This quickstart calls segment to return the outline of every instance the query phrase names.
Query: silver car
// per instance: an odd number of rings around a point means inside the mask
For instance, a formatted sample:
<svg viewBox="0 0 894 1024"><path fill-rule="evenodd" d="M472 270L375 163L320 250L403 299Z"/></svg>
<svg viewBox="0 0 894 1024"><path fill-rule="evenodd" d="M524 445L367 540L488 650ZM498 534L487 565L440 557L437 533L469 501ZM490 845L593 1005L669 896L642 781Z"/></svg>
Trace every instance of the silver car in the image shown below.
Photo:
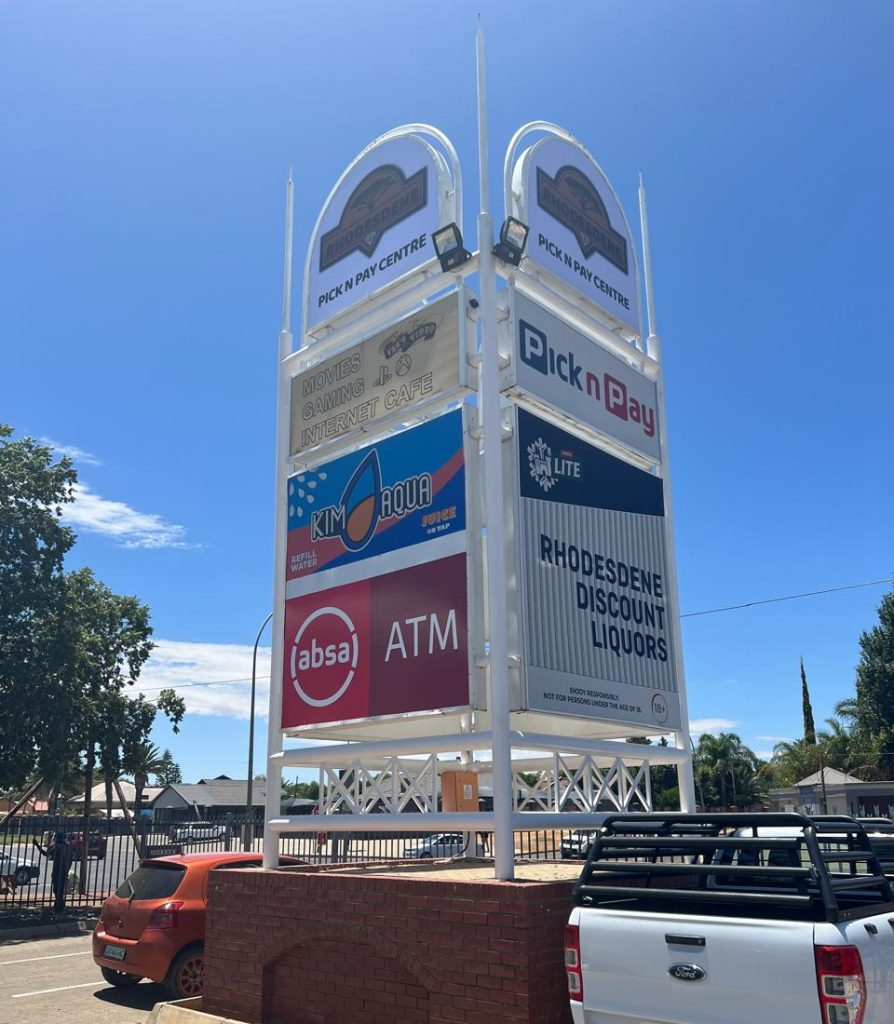
<svg viewBox="0 0 894 1024"><path fill-rule="evenodd" d="M30 861L16 857L12 857L5 853L0 853L0 877L13 877L17 886L27 885L39 876L39 867Z"/></svg>
<svg viewBox="0 0 894 1024"><path fill-rule="evenodd" d="M437 833L407 844L404 849L403 856L410 859L421 859L448 858L462 855L466 848L466 839L462 833ZM483 856L482 846L476 842L475 849L475 856Z"/></svg>

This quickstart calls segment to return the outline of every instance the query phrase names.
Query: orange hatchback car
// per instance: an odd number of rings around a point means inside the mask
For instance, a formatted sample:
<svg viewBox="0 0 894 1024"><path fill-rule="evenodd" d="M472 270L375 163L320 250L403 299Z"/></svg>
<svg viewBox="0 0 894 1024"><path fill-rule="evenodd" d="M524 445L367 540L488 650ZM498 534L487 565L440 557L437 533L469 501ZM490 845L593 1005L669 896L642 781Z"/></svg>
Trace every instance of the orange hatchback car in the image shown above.
<svg viewBox="0 0 894 1024"><path fill-rule="evenodd" d="M219 852L161 857L145 860L105 902L93 934L93 956L107 982L118 987L135 985L144 978L163 983L171 999L183 999L202 994L208 876L211 869L260 867L263 859L259 853ZM279 865L299 865L305 862L296 858L282 857Z"/></svg>

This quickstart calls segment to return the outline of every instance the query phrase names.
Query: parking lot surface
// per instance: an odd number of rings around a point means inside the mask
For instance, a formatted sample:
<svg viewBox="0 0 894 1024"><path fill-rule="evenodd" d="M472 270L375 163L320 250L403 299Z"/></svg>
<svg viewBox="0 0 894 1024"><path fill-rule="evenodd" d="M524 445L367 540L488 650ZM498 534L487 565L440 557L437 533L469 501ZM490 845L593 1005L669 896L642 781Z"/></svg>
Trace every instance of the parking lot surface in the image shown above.
<svg viewBox="0 0 894 1024"><path fill-rule="evenodd" d="M143 1024L154 1003L166 1000L161 984L143 982L130 989L117 989L105 983L91 957L91 938L89 933L80 936L18 941L0 941L0 1024L45 1024L50 1020L63 1021L67 1024Z"/></svg>

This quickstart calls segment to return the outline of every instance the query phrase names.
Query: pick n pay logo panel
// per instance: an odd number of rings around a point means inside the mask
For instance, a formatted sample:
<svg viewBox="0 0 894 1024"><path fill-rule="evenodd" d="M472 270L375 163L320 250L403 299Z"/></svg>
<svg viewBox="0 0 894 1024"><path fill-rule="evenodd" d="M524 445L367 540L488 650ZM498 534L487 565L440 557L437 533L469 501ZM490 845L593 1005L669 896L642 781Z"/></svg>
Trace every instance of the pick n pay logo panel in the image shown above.
<svg viewBox="0 0 894 1024"><path fill-rule="evenodd" d="M458 410L292 477L288 484L287 581L380 555L465 529L465 476L462 413Z"/></svg>
<svg viewBox="0 0 894 1024"><path fill-rule="evenodd" d="M661 458L658 433L657 390L653 381L525 296L515 292L516 383L528 393L625 444L656 459Z"/></svg>

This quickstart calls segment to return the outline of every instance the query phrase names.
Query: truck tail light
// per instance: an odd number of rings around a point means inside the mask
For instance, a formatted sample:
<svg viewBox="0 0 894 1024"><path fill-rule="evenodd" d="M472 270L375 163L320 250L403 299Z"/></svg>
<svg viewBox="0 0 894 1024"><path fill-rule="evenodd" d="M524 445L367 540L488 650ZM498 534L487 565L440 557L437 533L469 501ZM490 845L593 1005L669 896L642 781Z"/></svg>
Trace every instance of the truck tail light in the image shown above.
<svg viewBox="0 0 894 1024"><path fill-rule="evenodd" d="M148 928L165 929L169 929L177 927L179 920L179 912L184 905L184 901L169 901L156 908L152 913L146 926Z"/></svg>
<svg viewBox="0 0 894 1024"><path fill-rule="evenodd" d="M573 1001L583 1002L583 986L580 949L579 928L575 925L566 925L564 942L565 964L569 998Z"/></svg>
<svg viewBox="0 0 894 1024"><path fill-rule="evenodd" d="M815 949L816 972L823 1024L862 1024L866 1002L866 984L861 958L856 945L834 946L817 945Z"/></svg>

